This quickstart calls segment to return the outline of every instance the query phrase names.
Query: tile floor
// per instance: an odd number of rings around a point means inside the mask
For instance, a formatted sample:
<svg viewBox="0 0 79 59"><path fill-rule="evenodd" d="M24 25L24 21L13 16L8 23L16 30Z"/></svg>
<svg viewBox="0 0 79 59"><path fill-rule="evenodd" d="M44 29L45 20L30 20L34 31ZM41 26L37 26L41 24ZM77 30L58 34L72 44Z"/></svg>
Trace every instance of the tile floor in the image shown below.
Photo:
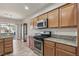
<svg viewBox="0 0 79 59"><path fill-rule="evenodd" d="M24 42L20 40L13 40L13 53L8 54L5 56L39 56L33 52L29 47L28 49L26 42Z"/></svg>

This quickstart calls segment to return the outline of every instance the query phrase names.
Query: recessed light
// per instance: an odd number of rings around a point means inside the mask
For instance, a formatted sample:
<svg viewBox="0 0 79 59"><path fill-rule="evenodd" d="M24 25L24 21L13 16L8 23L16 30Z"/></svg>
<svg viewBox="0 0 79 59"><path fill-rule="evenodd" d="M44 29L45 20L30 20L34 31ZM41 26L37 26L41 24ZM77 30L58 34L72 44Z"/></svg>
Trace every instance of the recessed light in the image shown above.
<svg viewBox="0 0 79 59"><path fill-rule="evenodd" d="M25 6L25 9L28 10L29 9L28 6Z"/></svg>

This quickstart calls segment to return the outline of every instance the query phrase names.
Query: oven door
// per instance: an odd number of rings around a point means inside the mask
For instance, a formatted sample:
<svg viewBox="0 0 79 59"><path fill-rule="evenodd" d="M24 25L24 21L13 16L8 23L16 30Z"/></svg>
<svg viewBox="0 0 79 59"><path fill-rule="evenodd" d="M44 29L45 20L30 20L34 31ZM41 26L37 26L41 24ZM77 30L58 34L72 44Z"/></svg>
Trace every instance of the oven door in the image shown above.
<svg viewBox="0 0 79 59"><path fill-rule="evenodd" d="M35 38L34 42L34 46L36 51L41 54L43 55L43 41L39 40L36 40Z"/></svg>

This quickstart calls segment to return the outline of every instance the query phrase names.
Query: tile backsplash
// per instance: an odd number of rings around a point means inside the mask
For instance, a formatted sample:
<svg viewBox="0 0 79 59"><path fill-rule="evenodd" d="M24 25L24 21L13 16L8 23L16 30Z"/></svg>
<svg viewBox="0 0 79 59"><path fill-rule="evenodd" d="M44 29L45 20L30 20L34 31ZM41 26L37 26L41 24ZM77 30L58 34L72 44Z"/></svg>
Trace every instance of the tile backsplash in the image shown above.
<svg viewBox="0 0 79 59"><path fill-rule="evenodd" d="M58 28L60 29L56 28L58 29L48 28L50 29L31 29L30 33L31 31L30 35L31 34L35 35L33 34L38 33L42 31L51 31L53 33L51 34L63 35L76 36L77 36L77 29L75 28Z"/></svg>

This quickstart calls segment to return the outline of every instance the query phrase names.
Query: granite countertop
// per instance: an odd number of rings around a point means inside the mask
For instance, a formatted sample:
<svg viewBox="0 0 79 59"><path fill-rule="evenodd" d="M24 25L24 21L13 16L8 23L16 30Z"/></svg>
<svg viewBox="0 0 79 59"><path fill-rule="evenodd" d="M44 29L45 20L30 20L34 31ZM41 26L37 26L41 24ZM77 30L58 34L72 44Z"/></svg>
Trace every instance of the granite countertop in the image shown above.
<svg viewBox="0 0 79 59"><path fill-rule="evenodd" d="M13 37L13 34L0 34L0 39L10 38Z"/></svg>
<svg viewBox="0 0 79 59"><path fill-rule="evenodd" d="M61 39L49 37L50 38L45 38L45 40L53 41L54 42L61 43L73 46L77 47L75 46L77 46L77 42L72 40L67 40L69 39L65 40L67 39Z"/></svg>
<svg viewBox="0 0 79 59"><path fill-rule="evenodd" d="M0 37L0 39L10 38L14 36L2 36L4 37Z"/></svg>

